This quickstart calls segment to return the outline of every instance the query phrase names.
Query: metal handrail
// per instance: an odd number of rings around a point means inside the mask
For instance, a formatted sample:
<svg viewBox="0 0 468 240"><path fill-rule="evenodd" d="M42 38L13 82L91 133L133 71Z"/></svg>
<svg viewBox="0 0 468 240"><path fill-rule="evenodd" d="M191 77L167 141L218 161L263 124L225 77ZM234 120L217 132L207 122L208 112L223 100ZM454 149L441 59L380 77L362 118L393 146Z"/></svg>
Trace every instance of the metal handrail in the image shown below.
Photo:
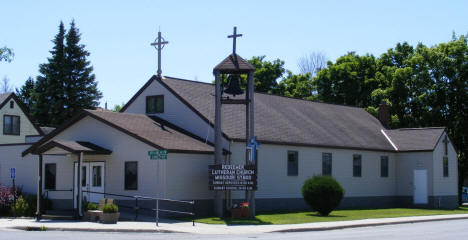
<svg viewBox="0 0 468 240"><path fill-rule="evenodd" d="M164 212L173 213L184 214L192 216L192 225L195 226L195 201L179 200L163 198L159 198L144 196L136 195L132 196L130 195L116 194L103 192L99 192L83 190L82 192L98 194L101 194L105 196L113 196L131 198L135 199L135 206L133 207L135 211L135 221L138 217L138 211L139 209L143 209L155 211L155 216L156 226L159 226L159 212ZM175 202L188 204L193 206L192 207L192 212L176 211L175 210L161 209L159 207L159 201ZM139 199L150 200L155 200L156 202L156 208L143 208L139 207L138 202ZM120 207L130 208L132 208L128 206L122 206Z"/></svg>

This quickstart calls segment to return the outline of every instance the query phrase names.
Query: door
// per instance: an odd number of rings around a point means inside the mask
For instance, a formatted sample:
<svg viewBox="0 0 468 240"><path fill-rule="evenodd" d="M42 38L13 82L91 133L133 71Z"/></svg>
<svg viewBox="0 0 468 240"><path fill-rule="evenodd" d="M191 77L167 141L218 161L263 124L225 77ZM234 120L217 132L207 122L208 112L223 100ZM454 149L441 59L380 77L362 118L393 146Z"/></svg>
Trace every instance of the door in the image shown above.
<svg viewBox="0 0 468 240"><path fill-rule="evenodd" d="M83 197L86 201L91 202L98 203L101 198L105 198L103 194L93 193L89 193L91 192L95 192L104 193L104 183L105 177L104 175L105 171L104 166L104 162L84 162L82 166L82 174L80 187L82 188L83 193ZM75 185L74 191L75 199L74 203L75 209L77 206L76 200L78 195L78 186L77 184L78 180L77 175L78 177L78 165L79 164L75 163L74 167L75 175L74 173L75 179L74 181ZM89 192L84 192L88 190Z"/></svg>
<svg viewBox="0 0 468 240"><path fill-rule="evenodd" d="M427 170L414 170L414 182L413 180L414 188L414 197L413 195L414 204L427 204L428 202L428 197L427 174Z"/></svg>

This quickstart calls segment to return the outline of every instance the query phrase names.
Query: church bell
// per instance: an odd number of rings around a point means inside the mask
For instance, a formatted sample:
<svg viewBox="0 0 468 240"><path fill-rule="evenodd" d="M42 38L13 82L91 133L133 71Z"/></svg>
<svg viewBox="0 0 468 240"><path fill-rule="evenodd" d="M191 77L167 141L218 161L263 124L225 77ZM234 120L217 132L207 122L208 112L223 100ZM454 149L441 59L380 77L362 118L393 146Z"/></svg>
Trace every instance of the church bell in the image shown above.
<svg viewBox="0 0 468 240"><path fill-rule="evenodd" d="M228 78L229 82L227 87L224 91L224 93L229 94L234 96L243 94L244 92L240 87L240 79L239 75L230 75Z"/></svg>

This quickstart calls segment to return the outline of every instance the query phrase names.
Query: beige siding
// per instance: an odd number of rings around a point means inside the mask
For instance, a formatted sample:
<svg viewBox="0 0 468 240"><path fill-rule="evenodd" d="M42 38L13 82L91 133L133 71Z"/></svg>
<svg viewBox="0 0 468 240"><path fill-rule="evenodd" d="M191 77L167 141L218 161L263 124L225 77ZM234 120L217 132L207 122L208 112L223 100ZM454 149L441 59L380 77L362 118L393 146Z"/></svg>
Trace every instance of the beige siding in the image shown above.
<svg viewBox="0 0 468 240"><path fill-rule="evenodd" d="M413 192L414 184L413 178L414 170L427 170L428 182L428 194L430 197L433 193L433 185L431 180L433 175L432 152L403 152L397 154L397 193L398 196L413 196Z"/></svg>
<svg viewBox="0 0 468 240"><path fill-rule="evenodd" d="M89 156L85 155L84 161L105 161L105 191L110 193L128 195L132 196L136 195L179 199L212 198L208 189L208 166L212 161L212 155L190 154L183 154L169 153L167 160L150 160L147 152L156 149L131 137L90 117L85 118L67 129L53 139L57 139L81 141L89 141L112 151L112 154L108 156ZM138 162L138 190L124 190L124 163L127 161L134 161ZM57 170L62 169L72 169L72 163L71 159L64 159L63 163L58 163ZM68 185L72 184L73 178L73 172L69 173L65 173L60 176ZM77 160L75 155L73 161Z"/></svg>
<svg viewBox="0 0 468 240"><path fill-rule="evenodd" d="M458 163L457 156L456 152L451 143L448 144L448 155L449 164L448 162L449 169L449 173L448 177L443 177L443 165L444 149L444 145L443 141L445 136L445 132L439 140L434 151L433 158L433 195L436 196L458 195Z"/></svg>
<svg viewBox="0 0 468 240"><path fill-rule="evenodd" d="M395 157L393 153L352 150L326 148L302 147L262 144L259 149L258 162L259 166L258 173L258 190L256 194L256 198L301 198L301 188L304 181L308 178L322 173L322 152L332 153L332 176L338 180L345 190L345 197L368 196L391 196L395 195L396 189L396 180ZM298 151L299 161L299 171L298 176L287 176L287 151ZM244 143L234 143L231 148L233 155L231 159L232 163L245 163L244 151L245 147ZM353 154L362 154L362 177L353 177L352 170L352 166ZM380 156L389 156L389 176L385 178L380 177ZM238 192L233 195L236 197L243 197L242 193Z"/></svg>
<svg viewBox="0 0 468 240"><path fill-rule="evenodd" d="M32 123L29 120L25 114L18 105L12 98L10 101L14 101L14 107L12 110L10 107L10 103L5 104L1 110L0 108L0 129L1 127L0 134L0 144L11 143L25 143L25 136L30 135L37 135L39 134ZM20 135L3 135L3 121L4 115L15 115L20 117Z"/></svg>
<svg viewBox="0 0 468 240"><path fill-rule="evenodd" d="M164 95L164 113L158 114L153 114L189 131L198 136L209 141L214 142L214 132L213 128L182 102L158 82L157 81L153 81L135 100L125 111L127 113L131 113L146 114L146 97L153 95ZM223 138L223 147L228 148L228 141ZM212 107L214 115L214 104Z"/></svg>

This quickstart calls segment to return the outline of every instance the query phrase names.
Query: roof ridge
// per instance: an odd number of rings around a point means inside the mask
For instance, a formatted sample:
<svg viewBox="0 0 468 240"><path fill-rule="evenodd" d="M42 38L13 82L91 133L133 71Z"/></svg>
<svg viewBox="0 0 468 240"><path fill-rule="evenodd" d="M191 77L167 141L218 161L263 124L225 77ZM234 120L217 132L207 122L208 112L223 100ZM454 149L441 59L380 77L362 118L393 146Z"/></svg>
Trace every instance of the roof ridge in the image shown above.
<svg viewBox="0 0 468 240"><path fill-rule="evenodd" d="M423 127L419 128L406 128L390 129L386 129L390 131L393 130L403 131L412 130L420 130L435 129L444 129L447 127Z"/></svg>

